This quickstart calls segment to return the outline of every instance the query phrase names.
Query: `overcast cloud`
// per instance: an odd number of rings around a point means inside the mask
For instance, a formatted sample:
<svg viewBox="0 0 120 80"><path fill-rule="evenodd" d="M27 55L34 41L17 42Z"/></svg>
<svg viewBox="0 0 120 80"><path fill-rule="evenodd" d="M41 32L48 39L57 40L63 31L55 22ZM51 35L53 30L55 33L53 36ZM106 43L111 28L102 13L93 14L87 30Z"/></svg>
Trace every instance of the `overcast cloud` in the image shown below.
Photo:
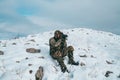
<svg viewBox="0 0 120 80"><path fill-rule="evenodd" d="M116 34L120 34L120 0L0 0L0 26L1 24L0 29L2 29L6 31L16 32L20 29L27 33L28 28L29 30L29 32L39 32L38 28L39 29L44 29L43 30L43 31L48 30L46 29L50 26L52 31L52 29L57 29L56 25L57 26L60 28L68 28L68 26L71 27L83 27L90 28L94 29L107 31L112 32ZM20 26L18 25L22 25L22 27ZM35 30L33 31L32 31L33 29ZM4 23L4 27L3 25ZM14 29L13 27L14 25ZM35 29L33 28L37 28ZM22 29L26 29L24 30ZM40 30L41 32L42 30ZM22 28L19 28L20 27Z"/></svg>

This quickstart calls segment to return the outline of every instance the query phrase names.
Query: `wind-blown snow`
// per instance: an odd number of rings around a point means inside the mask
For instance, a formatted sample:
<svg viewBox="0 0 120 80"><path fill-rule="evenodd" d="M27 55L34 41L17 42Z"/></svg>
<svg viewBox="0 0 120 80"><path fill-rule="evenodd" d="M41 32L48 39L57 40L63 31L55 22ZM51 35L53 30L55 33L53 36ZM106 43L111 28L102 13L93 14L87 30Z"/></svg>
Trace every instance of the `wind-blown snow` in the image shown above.
<svg viewBox="0 0 120 80"><path fill-rule="evenodd" d="M1 40L0 43L0 50L3 51L4 51L4 55L0 55L0 80L35 80L35 74L40 65L44 67L44 75L43 80L120 80L118 77L120 74L120 36L110 33L81 28L74 28L76 29L62 30L61 31L68 35L68 41L67 39L68 46L71 45L75 48L74 55L74 57L75 61L79 61L80 64L84 62L85 66L80 66L82 65L76 66L67 64L68 59L66 56L64 61L67 66L67 67L70 72L71 73L62 73L60 67L55 60L52 59L49 55L49 45L48 47L50 37L52 37L54 32L54 31L49 32L45 32L40 34L29 35L28 37L18 38L20 39L5 40ZM26 48L32 48L30 47L34 48L41 49L41 52L39 53L34 54L28 53L26 52ZM109 77L105 77L105 75L107 71L111 71L114 73L111 73ZM79 57L82 55L86 55L88 57ZM106 61L112 62L112 64L108 64ZM33 71L30 75L29 71L31 70ZM34 38L35 42L30 40L33 40ZM14 44L13 46L13 43L16 43L16 45ZM28 64L32 64L31 66Z"/></svg>

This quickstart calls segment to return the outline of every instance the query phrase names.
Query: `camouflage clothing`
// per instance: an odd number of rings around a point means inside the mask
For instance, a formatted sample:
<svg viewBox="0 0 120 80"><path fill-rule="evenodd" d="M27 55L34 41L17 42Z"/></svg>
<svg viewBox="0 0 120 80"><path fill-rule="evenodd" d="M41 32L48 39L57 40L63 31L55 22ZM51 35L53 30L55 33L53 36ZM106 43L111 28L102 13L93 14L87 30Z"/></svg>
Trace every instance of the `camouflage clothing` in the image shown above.
<svg viewBox="0 0 120 80"><path fill-rule="evenodd" d="M51 37L53 38L50 38L49 42L50 48L50 54L54 60L55 58L61 67L62 72L65 72L67 69L65 63L64 65L63 57L68 56L69 60L68 64L69 63L70 64L74 64L75 63L73 59L73 54L74 48L71 46L67 47L67 45L66 40L61 38L57 39L55 37Z"/></svg>
<svg viewBox="0 0 120 80"><path fill-rule="evenodd" d="M60 39L57 41L53 38L55 37L52 37L49 42L50 44L50 55L51 55L55 58L56 56L57 58L59 54L59 57L65 57L67 54L68 50L67 49L67 45L65 40L63 43L62 39ZM64 43L63 44L63 45L60 44Z"/></svg>

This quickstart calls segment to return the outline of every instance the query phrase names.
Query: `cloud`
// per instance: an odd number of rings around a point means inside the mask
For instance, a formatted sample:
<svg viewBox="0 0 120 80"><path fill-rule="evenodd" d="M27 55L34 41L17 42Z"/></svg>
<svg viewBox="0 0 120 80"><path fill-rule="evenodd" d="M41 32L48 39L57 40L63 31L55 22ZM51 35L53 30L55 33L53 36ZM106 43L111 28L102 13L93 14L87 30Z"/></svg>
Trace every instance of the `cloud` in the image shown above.
<svg viewBox="0 0 120 80"><path fill-rule="evenodd" d="M12 26L10 27L13 27L14 23L15 25L28 26L30 27L26 27L25 30L28 29L32 30L33 28L35 33L34 25L35 26L42 28L46 26L55 26L55 25L59 26L61 25L65 27L64 25L67 24L79 27L83 26L87 26L87 27L96 29L109 31L116 33L120 33L119 29L118 29L120 25L119 20L120 22L120 0L81 0L4 0L0 1L0 22L7 24L12 24ZM11 31L13 30L10 28L8 26L6 30ZM17 26L16 28L14 27L15 29L19 30L19 29L23 30ZM113 31L114 27L116 27L117 28ZM28 14L29 15L29 19L28 16ZM25 17L26 15L27 17ZM45 27L44 29L46 29ZM31 20L32 19L34 20Z"/></svg>
<svg viewBox="0 0 120 80"><path fill-rule="evenodd" d="M120 22L120 5L120 1L118 0L95 0L97 1L91 0L30 0L22 1L24 0L20 1L23 3L24 1L24 5L29 6L35 7L37 12L33 14L36 16L41 17L46 17L50 19L53 19L57 21L64 22L62 23L69 24L79 26L94 26L102 28L101 27L101 26L109 28L108 27L110 26L115 27L119 27L120 25L119 20Z"/></svg>

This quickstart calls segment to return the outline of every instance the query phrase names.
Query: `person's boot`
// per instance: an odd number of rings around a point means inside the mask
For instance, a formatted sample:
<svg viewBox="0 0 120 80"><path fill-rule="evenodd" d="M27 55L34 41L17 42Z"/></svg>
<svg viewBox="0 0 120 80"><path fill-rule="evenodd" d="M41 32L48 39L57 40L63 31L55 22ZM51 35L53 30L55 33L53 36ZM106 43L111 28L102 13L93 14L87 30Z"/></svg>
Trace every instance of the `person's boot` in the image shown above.
<svg viewBox="0 0 120 80"><path fill-rule="evenodd" d="M72 65L79 65L79 62L73 62Z"/></svg>
<svg viewBox="0 0 120 80"><path fill-rule="evenodd" d="M68 64L75 65L79 65L79 62L75 62L73 59L69 59Z"/></svg>
<svg viewBox="0 0 120 80"><path fill-rule="evenodd" d="M56 60L58 61L61 68L61 71L64 73L66 70L68 72L67 68L63 61L63 58L60 58Z"/></svg>
<svg viewBox="0 0 120 80"><path fill-rule="evenodd" d="M69 72L65 64L64 63L60 65L62 73L63 72L64 74L64 72L68 72L69 74Z"/></svg>
<svg viewBox="0 0 120 80"><path fill-rule="evenodd" d="M79 62L75 62L73 56L73 51L72 51L68 53L68 57L69 59L68 64L75 65L79 65Z"/></svg>
<svg viewBox="0 0 120 80"><path fill-rule="evenodd" d="M64 73L65 72L67 68L65 67L61 67L61 71Z"/></svg>

